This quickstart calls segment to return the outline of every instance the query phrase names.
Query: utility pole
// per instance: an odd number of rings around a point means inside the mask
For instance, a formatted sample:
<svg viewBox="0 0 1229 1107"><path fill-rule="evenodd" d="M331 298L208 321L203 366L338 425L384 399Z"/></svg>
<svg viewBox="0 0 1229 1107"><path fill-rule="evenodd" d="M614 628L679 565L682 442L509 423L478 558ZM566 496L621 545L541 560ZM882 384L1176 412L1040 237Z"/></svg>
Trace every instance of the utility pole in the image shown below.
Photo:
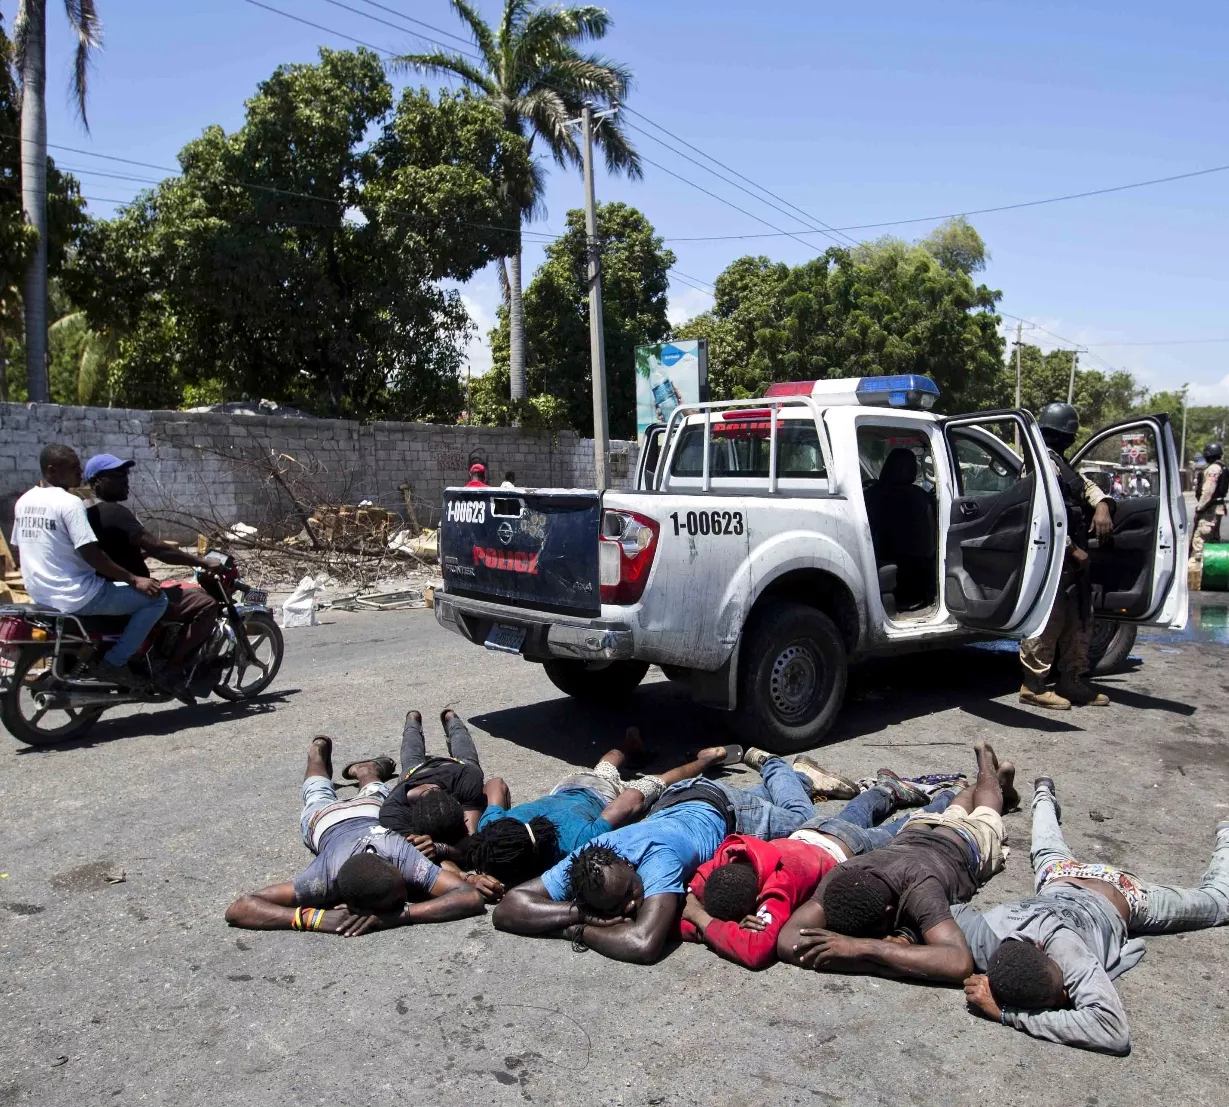
<svg viewBox="0 0 1229 1107"><path fill-rule="evenodd" d="M597 228L593 162L593 115L591 103L585 102L582 112L584 181L588 259L589 314L591 346L591 366L594 424L595 482L599 491L608 488L608 466L609 440L603 316L600 266L601 260ZM609 113L601 113L600 119Z"/></svg>
<svg viewBox="0 0 1229 1107"><path fill-rule="evenodd" d="M1017 334L1015 343L1016 351L1016 370L1015 407L1018 411L1021 407L1022 397L1022 322L1017 321ZM1015 423L1015 449L1018 454L1021 448L1019 423Z"/></svg>
<svg viewBox="0 0 1229 1107"><path fill-rule="evenodd" d="M1076 372L1078 361L1079 348L1072 351L1072 362L1067 399L1067 404L1073 404L1074 390Z"/></svg>
<svg viewBox="0 0 1229 1107"><path fill-rule="evenodd" d="M1187 425L1188 391L1190 386L1189 383L1183 385L1181 392L1183 404L1183 415L1180 466L1185 473L1186 463L1186 439Z"/></svg>

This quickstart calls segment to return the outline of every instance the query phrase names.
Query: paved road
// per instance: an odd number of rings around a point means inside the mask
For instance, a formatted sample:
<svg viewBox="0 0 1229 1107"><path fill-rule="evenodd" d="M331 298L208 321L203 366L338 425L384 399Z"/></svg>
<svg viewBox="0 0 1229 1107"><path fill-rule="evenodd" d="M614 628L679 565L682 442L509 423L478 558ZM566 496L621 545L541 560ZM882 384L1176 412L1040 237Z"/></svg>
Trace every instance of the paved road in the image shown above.
<svg viewBox="0 0 1229 1107"><path fill-rule="evenodd" d="M1112 1059L1060 1048L966 1015L960 992L865 978L819 976L782 966L755 975L690 945L653 968L622 966L556 942L510 938L480 919L353 939L228 930L221 915L233 895L287 877L308 860L297 836L297 798L307 737L322 730L337 736L336 758L396 750L394 735L408 705L431 717L448 703L473 721L488 770L506 776L521 799L541 793L570 765L590 764L632 720L641 724L664 764L722 735L720 716L694 706L657 675L619 712L591 712L559 696L536 665L475 649L438 629L428 612L328 616L327 626L288 632L288 657L274 694L256 708L163 708L104 722L81 747L30 753L0 738L0 872L0 1104L525 1104L1080 1104L1222 1103L1228 1078L1229 931L1150 940L1145 961L1120 981L1136 1044L1131 1058ZM824 762L861 776L886 763L903 772L973 765L969 743L988 736L1031 777L1051 771L1062 790L1068 838L1081 855L1129 865L1148 877L1192 881L1203 869L1214 819L1229 812L1229 765L1225 756L1223 646L1162 641L1142 644L1136 670L1107 682L1115 706L1044 717L1016 706L1017 673L1011 656L970 648L862 671ZM1007 818L1016 853L981 898L996 903L1029 890L1026 816Z"/></svg>

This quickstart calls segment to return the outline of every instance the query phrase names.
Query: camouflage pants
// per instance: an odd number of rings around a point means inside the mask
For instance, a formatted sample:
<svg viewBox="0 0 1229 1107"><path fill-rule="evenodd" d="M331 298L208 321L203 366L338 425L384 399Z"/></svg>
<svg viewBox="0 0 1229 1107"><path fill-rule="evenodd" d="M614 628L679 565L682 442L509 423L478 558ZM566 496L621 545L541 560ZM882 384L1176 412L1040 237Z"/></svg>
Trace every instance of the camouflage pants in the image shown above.
<svg viewBox="0 0 1229 1107"><path fill-rule="evenodd" d="M1088 656L1092 633L1092 621L1082 622L1078 590L1072 587L1076 577L1065 571L1052 609L1046 624L1038 636L1023 640L1020 645L1020 660L1027 673L1041 683L1048 677L1058 654L1059 676L1078 677L1088 669Z"/></svg>
<svg viewBox="0 0 1229 1107"><path fill-rule="evenodd" d="M1220 516L1214 514L1210 515L1198 514L1192 530L1188 568L1194 569L1202 567L1205 542L1216 540L1220 520Z"/></svg>

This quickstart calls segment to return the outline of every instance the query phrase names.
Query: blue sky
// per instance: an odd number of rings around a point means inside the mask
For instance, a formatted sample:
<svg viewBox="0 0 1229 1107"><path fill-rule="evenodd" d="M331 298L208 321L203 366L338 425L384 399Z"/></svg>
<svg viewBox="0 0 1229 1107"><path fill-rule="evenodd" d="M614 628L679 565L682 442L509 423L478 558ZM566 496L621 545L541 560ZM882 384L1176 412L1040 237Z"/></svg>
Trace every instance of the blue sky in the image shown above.
<svg viewBox="0 0 1229 1107"><path fill-rule="evenodd" d="M1011 204L1229 164L1229 5L1221 2L958 2L861 4L608 0L616 27L599 49L631 66L637 81L628 105L829 225L843 227ZM971 218L992 252L986 282L1004 292L1001 309L1090 349L1081 364L1129 369L1154 391L1192 382L1192 402L1229 403L1229 343L1228 339L1229 171L1131 191ZM347 43L239 0L100 0L106 44L91 74L89 135L73 117L67 86L72 45L60 5L49 3L49 141L172 167L179 148L211 122L237 128L246 96L280 63L313 60L318 45ZM598 176L599 200L622 199L641 208L665 238L758 233L769 228L649 166L641 183ZM785 236L742 241L672 242L680 272L707 284L737 255L756 252L793 263L812 255L806 246ZM266 0L271 5L380 46L407 52L427 48L422 40L321 0ZM799 226L634 131L643 154L786 230ZM80 171L86 196L127 200L142 184L98 175L147 171L55 149L59 164ZM544 227L559 230L566 210L581 203L580 176L557 170L551 174ZM380 0L386 6L455 33L462 31L445 0ZM463 290L477 323L489 327L498 296L494 271L485 271ZM671 318L684 319L709 306L709 297L679 281L671 287ZM1068 344L1026 325L1026 337L1048 348ZM891 230L918 238L934 224L916 223ZM489 363L483 344L470 348L475 371ZM349 6L397 22L361 0L345 0ZM10 28L16 0L0 0L0 10ZM526 280L542 255L528 247ZM478 0L492 20L499 4ZM90 209L106 215L112 205L93 201ZM818 253L828 239L810 233Z"/></svg>

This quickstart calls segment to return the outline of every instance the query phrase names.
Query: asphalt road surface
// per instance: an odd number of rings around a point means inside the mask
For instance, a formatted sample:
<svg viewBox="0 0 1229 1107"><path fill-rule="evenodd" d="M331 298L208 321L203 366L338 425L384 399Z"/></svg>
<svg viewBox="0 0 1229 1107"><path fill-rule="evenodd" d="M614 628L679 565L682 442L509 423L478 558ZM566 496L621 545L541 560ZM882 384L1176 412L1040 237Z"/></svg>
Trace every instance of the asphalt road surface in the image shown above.
<svg viewBox="0 0 1229 1107"><path fill-rule="evenodd" d="M396 750L401 718L415 705L443 750L436 714L448 704L472 721L487 772L505 775L520 800L540 795L572 766L591 764L632 721L641 725L661 768L724 736L723 722L654 672L621 711L592 711L558 695L538 666L473 647L437 627L430 612L326 615L326 626L287 632L287 660L272 693L256 706L163 707L103 721L83 745L33 753L0 736L0 1104L621 1104L1009 1104L1116 1105L1224 1103L1229 1074L1229 930L1149 939L1147 957L1118 983L1129 1013L1135 1051L1120 1060L1043 1043L965 1013L962 992L871 978L819 975L780 965L758 975L723 961L703 947L679 947L654 968L619 965L561 942L503 936L484 918L355 938L229 930L222 913L235 895L289 877L309 860L298 836L299 789L308 737L322 731L335 736L335 761ZM1069 841L1080 855L1129 867L1154 880L1194 882L1209 856L1214 820L1229 816L1229 777L1223 717L1225 646L1191 635L1142 641L1131 671L1104 681L1114 706L1048 715L1019 708L1014 656L974 647L866 667L854 677L848 706L820 762L858 776L888 764L903 773L974 766L970 743L989 737L1029 783L1041 771L1056 777ZM1014 855L977 901L990 905L1030 891L1027 814L1007 817ZM1223 622L1224 609L1207 608L1204 623Z"/></svg>

